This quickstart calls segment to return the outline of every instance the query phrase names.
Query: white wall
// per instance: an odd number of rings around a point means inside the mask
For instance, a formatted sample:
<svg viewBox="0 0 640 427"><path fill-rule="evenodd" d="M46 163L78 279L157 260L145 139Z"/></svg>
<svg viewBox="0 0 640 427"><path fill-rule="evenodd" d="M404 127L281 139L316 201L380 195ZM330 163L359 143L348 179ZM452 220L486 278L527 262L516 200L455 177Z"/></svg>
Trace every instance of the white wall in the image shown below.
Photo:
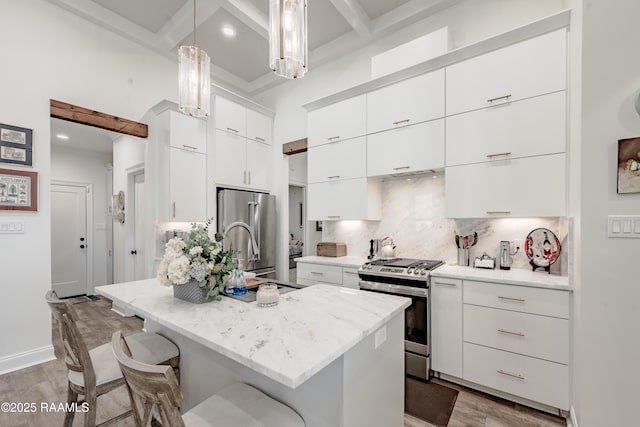
<svg viewBox="0 0 640 427"><path fill-rule="evenodd" d="M176 64L42 0L19 1L0 0L3 22L0 28L0 50L3 56L0 90L5 101L0 104L0 116L4 123L33 129L34 158L33 167L14 167L39 172L39 208L37 213L0 212L2 220L12 219L24 221L26 233L14 235L3 235L0 244L2 279L0 289L0 336L5 337L0 352L0 373L52 357L50 313L43 298L51 283L50 246L50 116L49 107L50 99L60 100L134 120L141 118L148 108L163 99L177 99Z"/></svg>
<svg viewBox="0 0 640 427"><path fill-rule="evenodd" d="M314 67L312 55L310 59L309 71L304 78L287 82L257 96L254 100L276 111L274 126L274 182L278 184L274 190L278 201L279 229L283 231L279 237L278 243L277 266L282 275L287 271L288 249L286 231L288 227L288 158L282 154L281 144L307 137L307 112L301 106L312 101L349 88L370 80L371 70L371 57L389 49L434 31L444 26L448 26L454 48L464 46L542 18L564 9L566 1L558 0L487 0L483 1L467 0L383 38L360 50L320 67ZM278 278L285 280L284 276Z"/></svg>
<svg viewBox="0 0 640 427"><path fill-rule="evenodd" d="M52 146L51 151L51 180L88 184L89 182L93 187L93 193L91 197L93 205L93 241L91 245L93 252L93 276L90 280L89 286L92 290L94 286L103 285L109 283L107 270L108 264L108 248L111 235L107 233L107 222L112 220L108 213L108 200L111 196L107 192L107 184L108 166L112 161L112 154L99 153L87 151L71 150Z"/></svg>
<svg viewBox="0 0 640 427"><path fill-rule="evenodd" d="M621 0L613 2L602 0L583 1L582 78L582 116L580 166L581 196L579 212L580 237L576 244L581 252L581 259L576 268L579 278L576 288L576 319L574 389L574 401L579 427L624 426L638 425L638 396L640 348L638 329L640 317L640 294L638 260L640 241L633 239L610 239L606 238L607 214L640 214L640 194L616 194L617 139L640 136L640 116L635 112L634 103L640 87L640 57L637 53L640 36L636 19L640 14L640 3L636 0Z"/></svg>

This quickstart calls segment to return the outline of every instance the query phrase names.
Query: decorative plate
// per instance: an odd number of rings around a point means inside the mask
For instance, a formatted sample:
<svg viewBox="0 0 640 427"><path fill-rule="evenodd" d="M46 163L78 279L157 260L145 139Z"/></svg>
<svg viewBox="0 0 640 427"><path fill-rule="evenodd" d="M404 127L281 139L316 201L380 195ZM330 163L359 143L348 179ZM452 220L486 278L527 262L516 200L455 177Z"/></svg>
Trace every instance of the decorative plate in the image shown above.
<svg viewBox="0 0 640 427"><path fill-rule="evenodd" d="M538 267L547 267L556 262L560 254L561 250L560 242L556 235L551 230L544 228L538 228L531 231L527 236L524 243L525 252L532 265Z"/></svg>

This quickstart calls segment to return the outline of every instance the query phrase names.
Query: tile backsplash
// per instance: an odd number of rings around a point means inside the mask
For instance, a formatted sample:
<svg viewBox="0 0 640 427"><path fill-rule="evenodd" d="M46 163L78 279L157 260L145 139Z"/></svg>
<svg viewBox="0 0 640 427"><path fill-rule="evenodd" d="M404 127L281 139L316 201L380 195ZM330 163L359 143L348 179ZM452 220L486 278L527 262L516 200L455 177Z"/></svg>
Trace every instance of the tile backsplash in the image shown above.
<svg viewBox="0 0 640 427"><path fill-rule="evenodd" d="M567 275L567 218L511 218L489 219L450 219L445 217L444 173L394 178L386 178L382 184L383 196L382 221L324 221L322 241L338 241L347 243L348 255L367 256L369 252L369 239L391 236L396 246L396 255L402 257L432 259L440 259L449 264L457 264L457 250L454 238L455 234L465 235L478 232L478 243L470 249L470 263L485 252L499 263L499 253L500 241L519 239L523 243L530 230L541 227L548 228L556 234L561 243L562 250L559 260L552 265L552 273ZM513 257L512 268L530 269L529 261L522 247Z"/></svg>

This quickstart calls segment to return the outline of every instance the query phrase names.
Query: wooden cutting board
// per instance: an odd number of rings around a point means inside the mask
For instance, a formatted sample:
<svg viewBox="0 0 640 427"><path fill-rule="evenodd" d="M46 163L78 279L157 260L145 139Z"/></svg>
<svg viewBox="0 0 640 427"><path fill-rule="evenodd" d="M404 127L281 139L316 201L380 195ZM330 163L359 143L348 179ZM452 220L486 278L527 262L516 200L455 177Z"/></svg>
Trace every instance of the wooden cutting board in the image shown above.
<svg viewBox="0 0 640 427"><path fill-rule="evenodd" d="M252 289L257 287L260 285L268 282L269 281L265 279L255 278L250 278L246 279L247 289Z"/></svg>

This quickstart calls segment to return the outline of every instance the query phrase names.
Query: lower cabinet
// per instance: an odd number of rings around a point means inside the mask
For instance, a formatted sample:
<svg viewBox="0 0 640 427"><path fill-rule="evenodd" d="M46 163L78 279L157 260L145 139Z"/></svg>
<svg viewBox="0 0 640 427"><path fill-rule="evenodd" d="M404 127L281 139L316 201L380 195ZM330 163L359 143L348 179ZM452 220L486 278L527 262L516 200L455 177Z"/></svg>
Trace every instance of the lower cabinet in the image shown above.
<svg viewBox="0 0 640 427"><path fill-rule="evenodd" d="M329 265L314 263L297 262L297 283L304 285L313 285L319 283L327 284L351 288L355 289L359 289L359 278L357 272L358 268L345 266Z"/></svg>
<svg viewBox="0 0 640 427"><path fill-rule="evenodd" d="M431 344L430 349L432 369L439 372L461 378L463 374L462 345L463 319L462 306L462 280L447 278L431 278L430 286L431 298Z"/></svg>

